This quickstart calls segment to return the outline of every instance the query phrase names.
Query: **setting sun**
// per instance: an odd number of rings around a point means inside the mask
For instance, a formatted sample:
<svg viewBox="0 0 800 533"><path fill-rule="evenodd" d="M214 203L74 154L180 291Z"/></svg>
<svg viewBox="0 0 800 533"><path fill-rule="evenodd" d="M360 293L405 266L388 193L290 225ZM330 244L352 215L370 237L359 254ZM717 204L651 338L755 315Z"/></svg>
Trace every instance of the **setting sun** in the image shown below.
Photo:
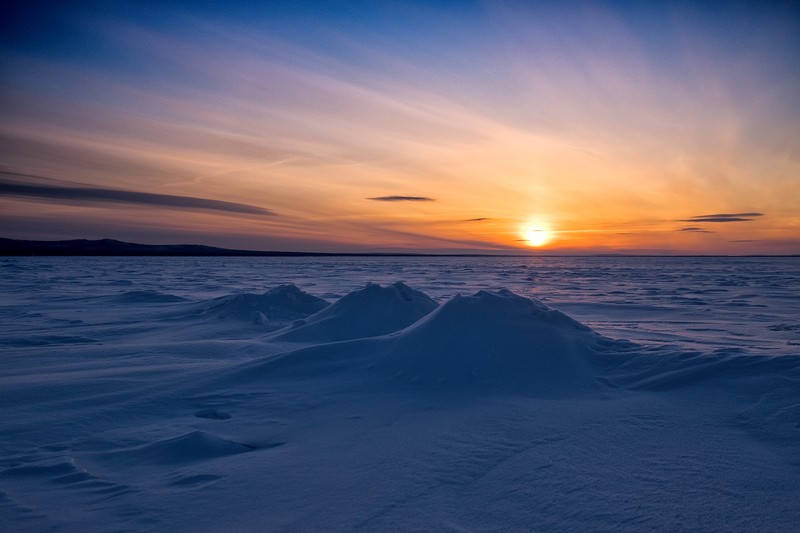
<svg viewBox="0 0 800 533"><path fill-rule="evenodd" d="M523 231L523 237L529 246L536 247L540 247L548 243L552 237L551 231L541 226L526 226Z"/></svg>

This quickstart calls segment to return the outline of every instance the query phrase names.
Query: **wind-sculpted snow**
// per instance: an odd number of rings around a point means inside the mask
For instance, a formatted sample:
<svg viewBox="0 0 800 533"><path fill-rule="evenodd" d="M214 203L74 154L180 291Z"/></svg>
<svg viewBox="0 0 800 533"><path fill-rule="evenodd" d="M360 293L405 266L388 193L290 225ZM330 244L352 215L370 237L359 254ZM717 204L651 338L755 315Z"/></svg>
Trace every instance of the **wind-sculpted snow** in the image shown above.
<svg viewBox="0 0 800 533"><path fill-rule="evenodd" d="M99 456L107 462L139 465L154 464L175 464L200 461L253 451L257 446L232 441L200 431L193 431L186 434L134 447L117 449L111 452L95 453L95 460Z"/></svg>
<svg viewBox="0 0 800 533"><path fill-rule="evenodd" d="M183 302L187 299L181 297L156 291L144 290L146 291L128 291L116 296L108 298L109 301L120 304L159 304Z"/></svg>
<svg viewBox="0 0 800 533"><path fill-rule="evenodd" d="M0 312L0 531L20 531L475 531L796 531L800 518L800 296L800 266L795 262L760 259L680 259L616 258L483 259L353 258L288 260L101 259L81 261L17 258L2 265Z"/></svg>
<svg viewBox="0 0 800 533"><path fill-rule="evenodd" d="M559 394L569 390L590 388L593 381L591 356L599 347L600 336L587 327L538 301L516 295L505 289L495 292L481 291L471 296L456 296L431 314L388 341L387 353L375 364L413 381L462 383L485 382L501 385L514 384L539 392Z"/></svg>
<svg viewBox="0 0 800 533"><path fill-rule="evenodd" d="M384 287L371 283L362 289L351 292L332 305L307 318L292 325L289 329L277 333L275 340L302 342L329 342L377 336L397 331L415 322L436 308L438 304L426 295L409 287L400 281Z"/></svg>
<svg viewBox="0 0 800 533"><path fill-rule="evenodd" d="M506 290L479 292L470 296L458 295L429 313L417 313L423 317L401 330L375 338L343 343L321 344L245 363L223 379L227 381L279 378L288 375L295 379L325 375L347 374L360 376L355 382L371 384L389 379L393 382L432 386L439 389L450 387L510 388L538 395L560 396L591 391L597 388L593 355L615 349L630 349L631 344L604 338L586 326L538 301L516 295ZM399 325L386 318L396 316L391 305L383 316L384 328L375 328L375 318L381 318L379 309L388 302L397 302L396 290L409 295L407 302L426 304L421 311L436 305L420 293L397 284L384 289L373 285L344 297L338 303L308 319L308 325L290 331L299 333L320 323L328 327L319 329L336 341L345 336L330 335L337 319L358 332L358 337L368 337L368 328L358 322L362 317L375 333L393 331ZM294 336L308 341L316 337L310 334ZM285 340L288 334L283 333L272 340Z"/></svg>
<svg viewBox="0 0 800 533"><path fill-rule="evenodd" d="M263 323L267 321L285 321L303 318L319 311L330 305L327 301L302 291L294 285L280 285L261 294L242 293L215 299L207 306L207 311L221 318L230 318L250 321L256 323Z"/></svg>
<svg viewBox="0 0 800 533"><path fill-rule="evenodd" d="M770 378L775 377L800 385L800 355L758 356L745 354L739 349L718 350L712 353L688 352L657 348L641 347L637 350L623 350L605 360L606 367L604 371L605 379L616 386L636 390L666 391L695 386L703 387L720 381L724 382L739 379L750 379L754 382L764 377Z"/></svg>

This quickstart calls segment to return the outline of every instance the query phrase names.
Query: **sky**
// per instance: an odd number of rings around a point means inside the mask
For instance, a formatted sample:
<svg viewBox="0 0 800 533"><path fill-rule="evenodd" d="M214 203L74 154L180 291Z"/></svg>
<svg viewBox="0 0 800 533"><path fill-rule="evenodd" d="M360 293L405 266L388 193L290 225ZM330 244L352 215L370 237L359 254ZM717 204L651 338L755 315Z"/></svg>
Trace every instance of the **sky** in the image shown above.
<svg viewBox="0 0 800 533"><path fill-rule="evenodd" d="M20 2L0 10L0 237L32 239L110 238L153 244L191 243L242 249L335 252L466 252L552 254L800 254L800 6L795 2L480 1L94 2Z"/></svg>

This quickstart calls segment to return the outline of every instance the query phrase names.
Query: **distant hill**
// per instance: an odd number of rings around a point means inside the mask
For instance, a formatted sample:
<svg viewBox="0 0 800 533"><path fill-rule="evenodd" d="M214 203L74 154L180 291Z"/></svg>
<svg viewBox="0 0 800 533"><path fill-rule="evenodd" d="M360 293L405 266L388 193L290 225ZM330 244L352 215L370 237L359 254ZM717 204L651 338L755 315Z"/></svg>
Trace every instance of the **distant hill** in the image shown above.
<svg viewBox="0 0 800 533"><path fill-rule="evenodd" d="M155 245L132 243L110 239L92 240L82 239L51 241L19 240L0 237L0 256L224 256L233 257L238 256L267 257L374 256L437 256L441 255L464 256L480 256L484 254L438 254L416 253L341 253L239 250L189 244L165 245Z"/></svg>
<svg viewBox="0 0 800 533"><path fill-rule="evenodd" d="M125 242L111 239L93 240L79 239L75 240L49 241L20 240L0 238L0 256L159 256L311 256L344 255L336 254L297 252L263 251L236 250L197 245L182 244L178 245L150 245Z"/></svg>

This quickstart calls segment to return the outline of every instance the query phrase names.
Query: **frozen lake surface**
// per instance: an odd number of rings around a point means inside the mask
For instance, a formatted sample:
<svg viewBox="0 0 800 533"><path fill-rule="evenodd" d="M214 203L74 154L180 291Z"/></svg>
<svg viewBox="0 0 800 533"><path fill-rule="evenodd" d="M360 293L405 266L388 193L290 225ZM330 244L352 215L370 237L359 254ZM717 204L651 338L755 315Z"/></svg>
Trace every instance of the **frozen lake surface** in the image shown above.
<svg viewBox="0 0 800 533"><path fill-rule="evenodd" d="M800 262L799 258L531 258L0 258L0 430L0 527L9 531L203 531L614 530L795 531L800 519Z"/></svg>

